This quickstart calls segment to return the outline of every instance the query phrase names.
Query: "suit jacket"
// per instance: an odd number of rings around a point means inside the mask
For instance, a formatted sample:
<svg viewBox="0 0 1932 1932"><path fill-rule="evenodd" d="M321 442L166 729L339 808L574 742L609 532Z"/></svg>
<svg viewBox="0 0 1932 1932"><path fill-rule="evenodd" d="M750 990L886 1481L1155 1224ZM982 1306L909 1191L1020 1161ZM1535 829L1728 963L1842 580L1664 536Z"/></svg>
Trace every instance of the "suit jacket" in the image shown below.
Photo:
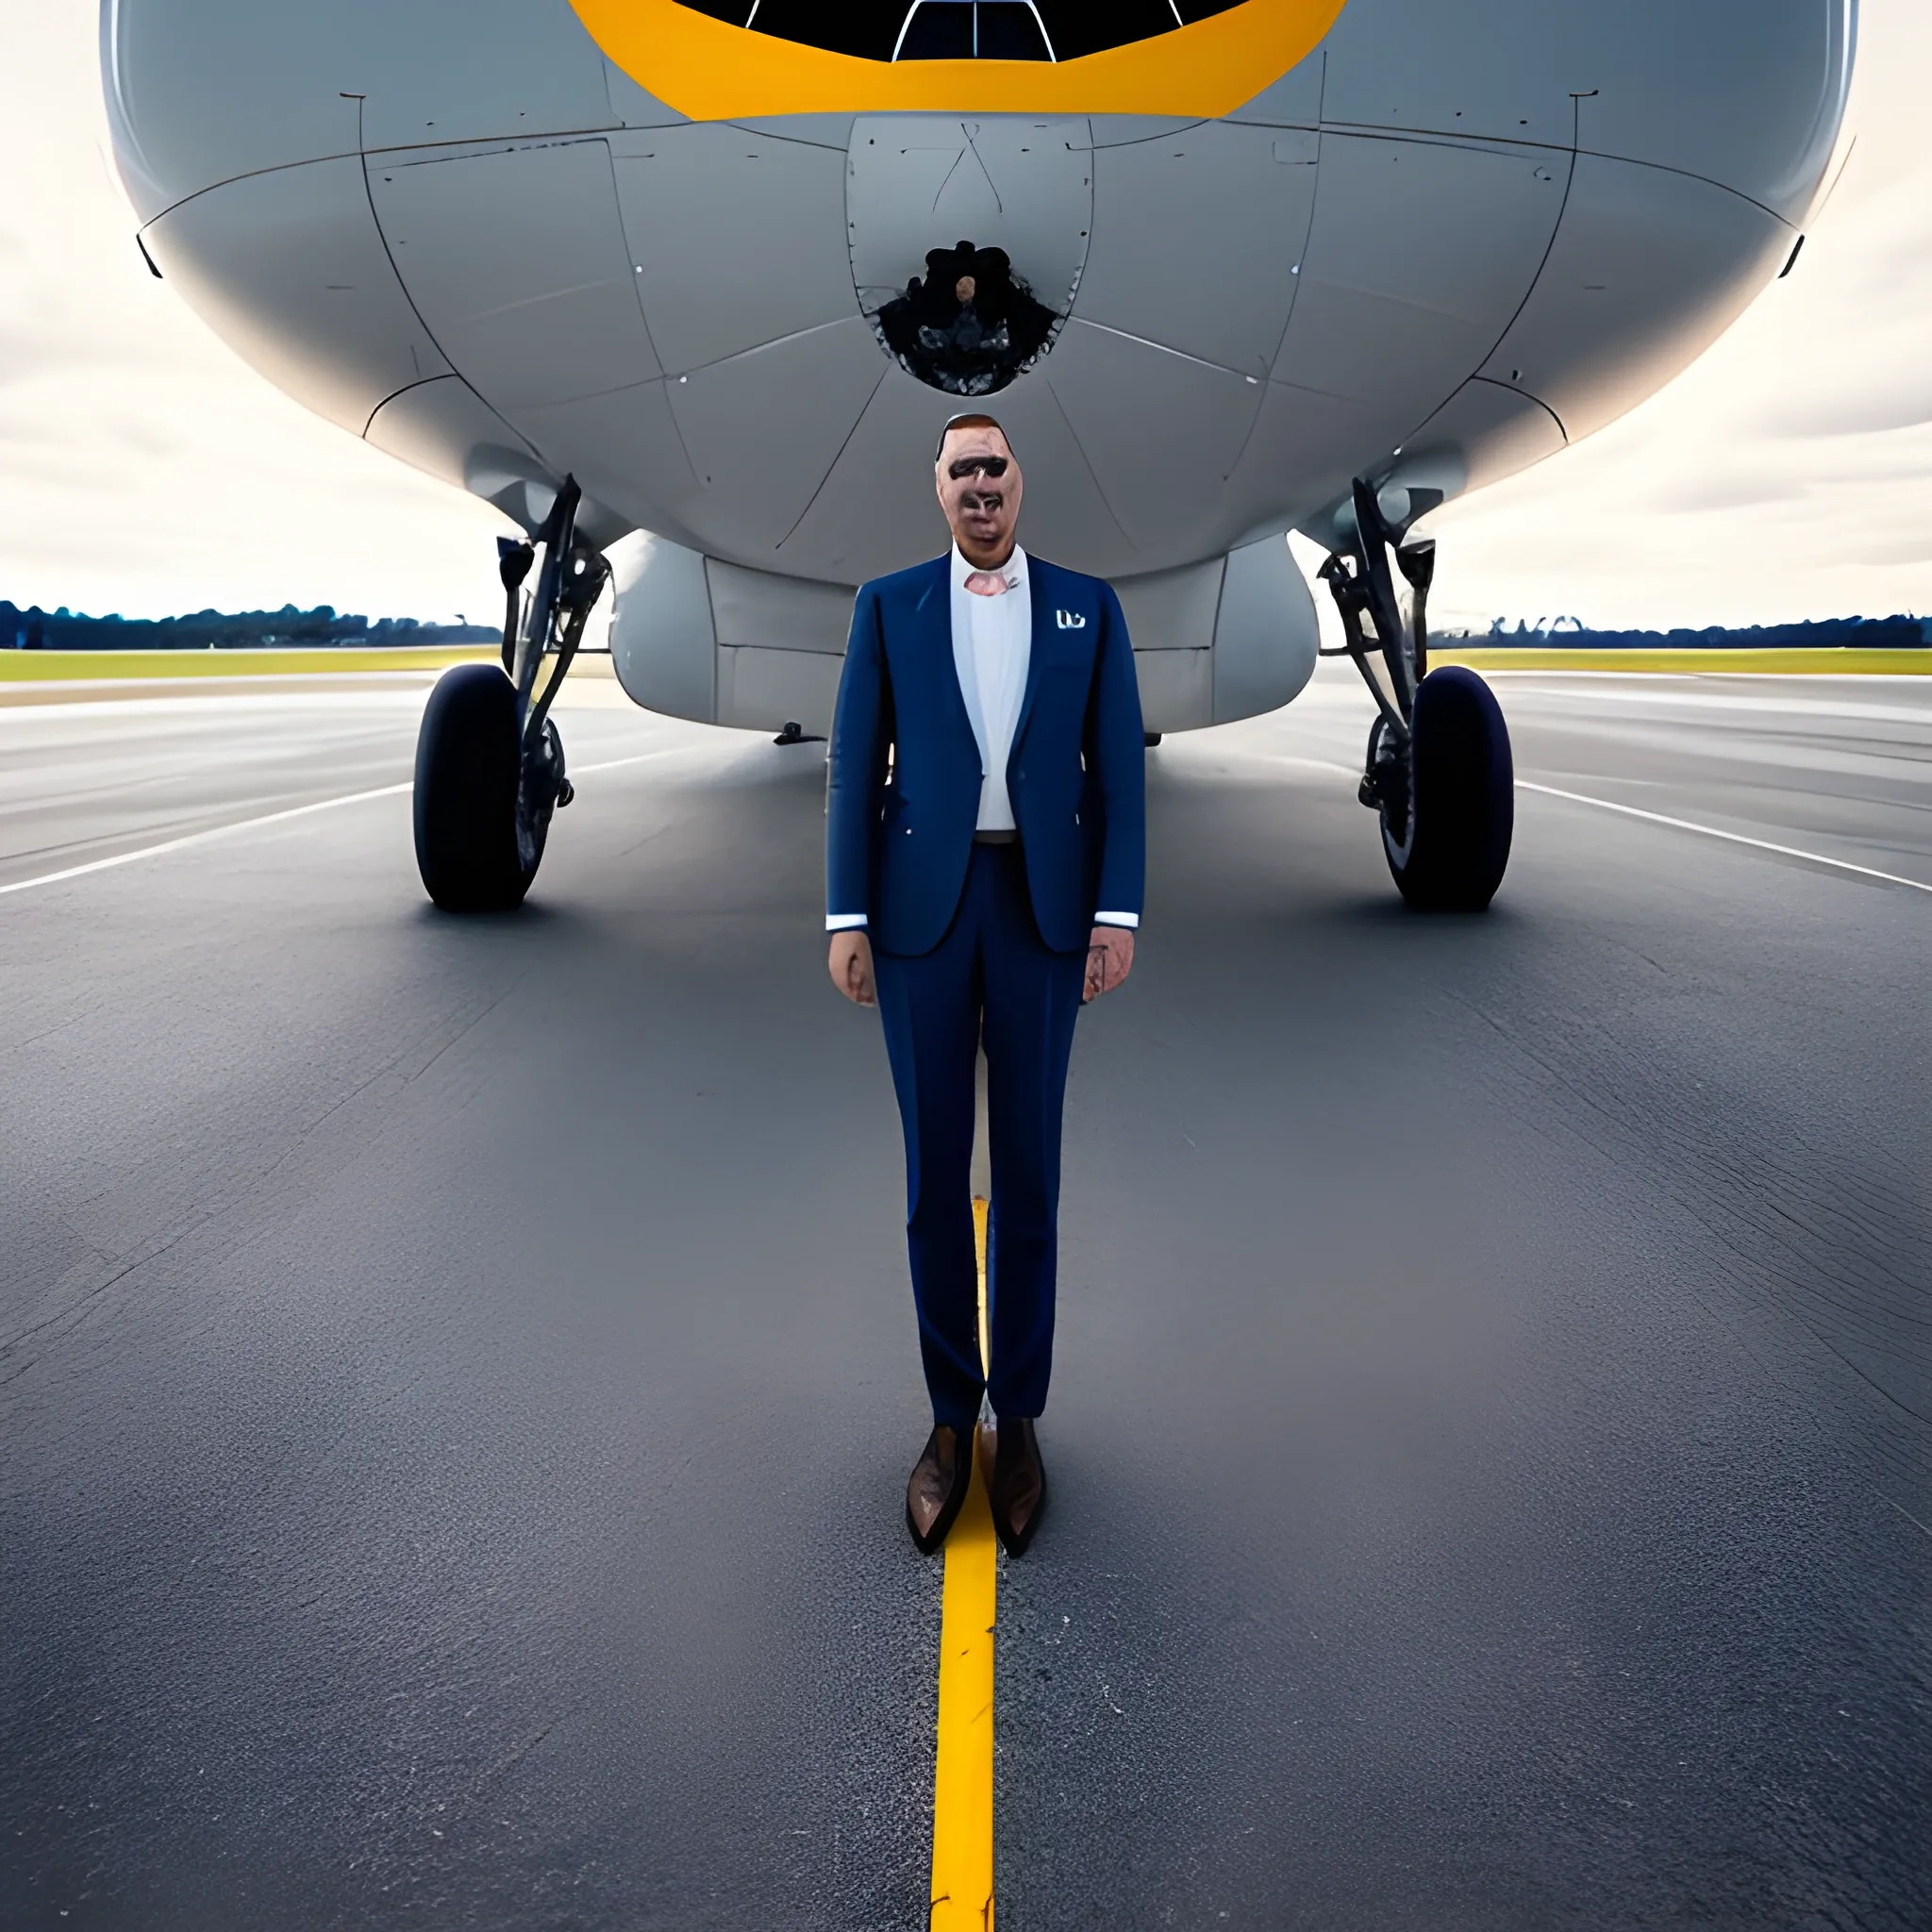
<svg viewBox="0 0 1932 1932"><path fill-rule="evenodd" d="M960 901L978 813L982 762L954 663L949 555L863 585L857 594L829 750L827 904L831 915L865 915L874 944L891 953L918 956L941 940ZM1122 608L1108 583L1027 556L1031 621L1029 665L1007 776L1036 920L1045 944L1056 951L1085 949L1096 908L1140 913L1144 881L1144 747L1135 667Z"/></svg>

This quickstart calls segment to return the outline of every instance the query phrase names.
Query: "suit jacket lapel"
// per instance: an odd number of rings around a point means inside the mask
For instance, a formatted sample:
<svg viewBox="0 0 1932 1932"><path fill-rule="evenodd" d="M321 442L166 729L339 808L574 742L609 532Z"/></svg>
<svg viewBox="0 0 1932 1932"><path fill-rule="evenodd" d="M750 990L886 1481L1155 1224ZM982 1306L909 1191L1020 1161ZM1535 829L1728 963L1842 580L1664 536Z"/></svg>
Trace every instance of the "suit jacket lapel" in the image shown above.
<svg viewBox="0 0 1932 1932"><path fill-rule="evenodd" d="M927 577L915 608L926 627L925 651L941 690L941 706L951 712L975 761L979 758L978 741L959 682L952 631L951 552L930 563Z"/></svg>
<svg viewBox="0 0 1932 1932"><path fill-rule="evenodd" d="M1053 630L1048 621L1051 597L1044 575L1036 558L1027 557L1027 591L1030 606L1030 635L1027 669L1023 699L1012 739L1012 752L1016 755L1024 741L1036 696L1043 658L1052 645Z"/></svg>

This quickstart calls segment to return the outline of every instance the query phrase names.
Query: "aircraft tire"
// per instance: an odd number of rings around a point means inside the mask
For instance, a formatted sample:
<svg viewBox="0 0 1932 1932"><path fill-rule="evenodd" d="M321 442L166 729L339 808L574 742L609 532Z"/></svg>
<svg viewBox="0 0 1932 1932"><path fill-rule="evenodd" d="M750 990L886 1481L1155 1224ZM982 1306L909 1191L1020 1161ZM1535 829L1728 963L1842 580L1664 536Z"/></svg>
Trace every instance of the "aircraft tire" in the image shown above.
<svg viewBox="0 0 1932 1932"><path fill-rule="evenodd" d="M517 823L520 756L515 687L496 664L472 663L447 669L433 689L424 713L417 748L413 802L414 839L420 875L429 897L444 911L466 913L506 910L522 904L537 867L520 861Z"/></svg>
<svg viewBox="0 0 1932 1932"><path fill-rule="evenodd" d="M1407 826L1392 825L1387 809L1382 814L1383 849L1395 882L1407 905L1426 911L1478 912L1488 908L1507 870L1513 830L1513 763L1507 728L1495 696L1484 680L1464 666L1444 666L1429 673L1419 687L1413 714L1409 808Z"/></svg>

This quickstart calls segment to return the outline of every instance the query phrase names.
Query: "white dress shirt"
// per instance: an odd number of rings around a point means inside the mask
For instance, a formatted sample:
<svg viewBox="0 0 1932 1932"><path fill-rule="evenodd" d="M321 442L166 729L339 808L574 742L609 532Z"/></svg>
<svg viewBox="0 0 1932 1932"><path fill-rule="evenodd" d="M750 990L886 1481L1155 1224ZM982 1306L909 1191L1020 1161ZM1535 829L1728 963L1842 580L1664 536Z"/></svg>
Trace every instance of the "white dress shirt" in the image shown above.
<svg viewBox="0 0 1932 1932"><path fill-rule="evenodd" d="M1016 828L1005 777L1025 689L1031 644L1031 605L1024 551L1017 545L996 573L1009 586L1004 594L985 595L967 589L967 578L976 571L954 544L950 563L952 644L956 672L981 758L982 784L975 830L1007 832Z"/></svg>
<svg viewBox="0 0 1932 1932"><path fill-rule="evenodd" d="M954 544L950 558L950 608L953 654L957 678L981 758L982 780L975 830L1010 831L1017 829L1007 783L1007 770L1023 705L1030 661L1032 617L1025 553L1017 544L998 573L1008 584L1005 593L990 595L968 590L967 578L976 571ZM1132 929L1140 924L1137 913L1100 911L1094 923ZM828 929L863 928L868 922L862 914L828 916Z"/></svg>

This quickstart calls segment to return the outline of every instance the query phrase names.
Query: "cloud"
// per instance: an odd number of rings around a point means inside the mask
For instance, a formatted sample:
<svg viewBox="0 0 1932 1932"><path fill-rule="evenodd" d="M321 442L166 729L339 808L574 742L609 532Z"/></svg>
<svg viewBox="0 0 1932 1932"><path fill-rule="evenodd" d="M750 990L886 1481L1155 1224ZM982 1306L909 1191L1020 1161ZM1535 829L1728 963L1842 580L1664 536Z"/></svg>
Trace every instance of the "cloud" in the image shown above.
<svg viewBox="0 0 1932 1932"><path fill-rule="evenodd" d="M1924 318L1932 309L1932 153L1920 135L1922 77L1932 64L1932 11L1910 0L1866 0L1853 114L1858 143L1791 276L1774 284L1699 363L1621 422L1534 470L1441 511L1432 524L1441 542L1437 585L1446 608L1533 616L1539 609L1576 609L1593 624L1662 627L1932 608L1932 575L1924 534L1932 528L1932 372Z"/></svg>
<svg viewBox="0 0 1932 1932"><path fill-rule="evenodd" d="M1766 426L1775 433L1796 438L1868 436L1921 426L1932 422L1932 380L1922 377L1907 390L1891 390L1883 375L1863 393L1833 395L1828 392L1791 401L1769 419Z"/></svg>
<svg viewBox="0 0 1932 1932"><path fill-rule="evenodd" d="M1810 495L1807 486L1795 479L1777 479L1740 475L1729 476L1706 476L1673 480L1655 491L1649 508L1663 513L1710 516L1805 501Z"/></svg>
<svg viewBox="0 0 1932 1932"><path fill-rule="evenodd" d="M240 362L143 264L133 241L135 223L104 160L93 8L0 0L0 597L150 616L211 606L276 608L288 601L435 619L496 601L493 536L506 525L493 509L403 467L304 410Z"/></svg>

